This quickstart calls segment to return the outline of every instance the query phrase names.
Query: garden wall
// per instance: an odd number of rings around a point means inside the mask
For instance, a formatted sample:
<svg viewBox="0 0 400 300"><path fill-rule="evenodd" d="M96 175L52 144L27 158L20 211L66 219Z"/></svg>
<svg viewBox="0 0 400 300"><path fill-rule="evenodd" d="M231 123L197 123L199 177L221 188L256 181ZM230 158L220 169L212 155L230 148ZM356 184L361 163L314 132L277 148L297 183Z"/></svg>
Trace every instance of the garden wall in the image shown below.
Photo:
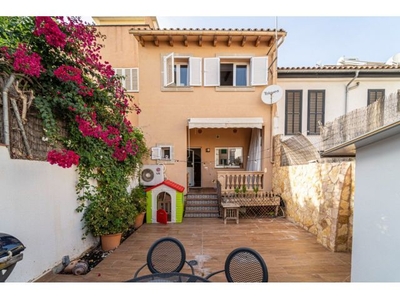
<svg viewBox="0 0 400 300"><path fill-rule="evenodd" d="M317 241L330 250L340 252L351 251L352 239L352 231L354 196L355 161L342 161L332 162L328 160L319 160L311 163L300 165L285 166L281 167L280 163L281 151L279 136L275 138L275 162L273 168L273 180L272 184L274 193L280 194L285 204L285 212L286 218L297 224L312 233L316 235Z"/></svg>
<svg viewBox="0 0 400 300"><path fill-rule="evenodd" d="M11 159L7 147L0 145L0 189L1 193L0 212L0 232L6 233L16 237L27 247L23 252L23 260L18 262L6 282L28 282L33 281L62 262L62 257L68 255L72 261L93 246L97 244L97 240L92 237L82 240L82 231L81 214L74 211L78 205L76 198L75 187L77 176L74 168L66 169L51 165L47 162Z"/></svg>

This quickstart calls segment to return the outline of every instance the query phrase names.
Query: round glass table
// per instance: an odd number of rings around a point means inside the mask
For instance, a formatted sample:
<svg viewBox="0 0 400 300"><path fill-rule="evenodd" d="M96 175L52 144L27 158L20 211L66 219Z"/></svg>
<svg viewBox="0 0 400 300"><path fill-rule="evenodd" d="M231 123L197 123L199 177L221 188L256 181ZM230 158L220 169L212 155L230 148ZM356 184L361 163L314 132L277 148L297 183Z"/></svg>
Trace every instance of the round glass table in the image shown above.
<svg viewBox="0 0 400 300"><path fill-rule="evenodd" d="M145 275L128 280L127 282L162 282L166 283L171 282L208 282L210 281L204 278L193 274L179 273L153 273L155 274L151 274Z"/></svg>

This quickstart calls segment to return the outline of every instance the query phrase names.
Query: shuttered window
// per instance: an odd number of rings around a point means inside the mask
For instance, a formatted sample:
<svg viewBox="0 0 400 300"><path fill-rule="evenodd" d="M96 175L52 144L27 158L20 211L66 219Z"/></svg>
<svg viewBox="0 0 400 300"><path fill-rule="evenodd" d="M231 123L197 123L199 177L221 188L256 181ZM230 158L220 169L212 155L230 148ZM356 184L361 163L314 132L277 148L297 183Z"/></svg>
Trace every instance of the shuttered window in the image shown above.
<svg viewBox="0 0 400 300"><path fill-rule="evenodd" d="M202 82L202 59L197 57L180 56L173 53L171 53L163 57L163 81L164 87L189 86L201 86Z"/></svg>
<svg viewBox="0 0 400 300"><path fill-rule="evenodd" d="M368 92L368 100L367 105L369 105L378 100L385 97L385 90L383 89L369 89Z"/></svg>
<svg viewBox="0 0 400 300"><path fill-rule="evenodd" d="M285 93L285 135L293 135L301 133L301 122L302 118L301 114L302 110L302 90L287 90Z"/></svg>
<svg viewBox="0 0 400 300"><path fill-rule="evenodd" d="M325 90L308 90L308 118L307 131L308 135L320 135L320 128L319 123L324 124L325 99Z"/></svg>
<svg viewBox="0 0 400 300"><path fill-rule="evenodd" d="M122 82L122 86L129 92L139 92L139 69L137 68L115 68L114 70L117 75L125 77L121 80Z"/></svg>
<svg viewBox="0 0 400 300"><path fill-rule="evenodd" d="M204 58L204 86L245 86L243 87L251 86L266 85L268 82L268 57L228 57L222 56L220 57Z"/></svg>

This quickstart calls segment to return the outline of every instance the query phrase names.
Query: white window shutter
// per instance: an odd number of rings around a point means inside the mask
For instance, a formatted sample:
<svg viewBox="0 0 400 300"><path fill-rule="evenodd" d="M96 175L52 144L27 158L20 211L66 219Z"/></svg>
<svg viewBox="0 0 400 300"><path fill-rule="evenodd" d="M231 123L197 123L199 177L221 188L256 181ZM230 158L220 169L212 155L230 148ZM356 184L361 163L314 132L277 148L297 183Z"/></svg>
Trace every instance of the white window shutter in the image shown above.
<svg viewBox="0 0 400 300"><path fill-rule="evenodd" d="M220 84L220 59L217 57L213 58L204 58L204 86L219 86Z"/></svg>
<svg viewBox="0 0 400 300"><path fill-rule="evenodd" d="M190 57L189 60L189 85L192 86L201 86L202 84L202 58L196 57Z"/></svg>
<svg viewBox="0 0 400 300"><path fill-rule="evenodd" d="M124 86L127 91L131 91L132 89L132 81L131 70L133 69L126 68L128 69L123 69L125 72L124 77L125 75L125 86Z"/></svg>
<svg viewBox="0 0 400 300"><path fill-rule="evenodd" d="M137 68L115 68L114 70L117 75L125 77L121 80L121 81L123 88L124 88L129 92L138 92L139 90L139 77L138 79L139 73L139 69Z"/></svg>
<svg viewBox="0 0 400 300"><path fill-rule="evenodd" d="M252 86L261 85L266 85L268 82L268 57L252 57L251 60L251 84Z"/></svg>
<svg viewBox="0 0 400 300"><path fill-rule="evenodd" d="M125 76L125 74L124 69L120 68L114 68L114 70L116 74L116 75L121 76ZM125 79L121 79L121 83L124 88L125 88L126 84Z"/></svg>
<svg viewBox="0 0 400 300"><path fill-rule="evenodd" d="M163 61L164 82L164 86L168 86L174 83L175 80L174 75L174 53L167 54L169 55L164 56Z"/></svg>
<svg viewBox="0 0 400 300"><path fill-rule="evenodd" d="M156 160L161 159L161 147L152 147L151 150L151 159Z"/></svg>
<svg viewBox="0 0 400 300"><path fill-rule="evenodd" d="M139 69L137 68L132 68L131 71L131 91L135 92L139 92Z"/></svg>

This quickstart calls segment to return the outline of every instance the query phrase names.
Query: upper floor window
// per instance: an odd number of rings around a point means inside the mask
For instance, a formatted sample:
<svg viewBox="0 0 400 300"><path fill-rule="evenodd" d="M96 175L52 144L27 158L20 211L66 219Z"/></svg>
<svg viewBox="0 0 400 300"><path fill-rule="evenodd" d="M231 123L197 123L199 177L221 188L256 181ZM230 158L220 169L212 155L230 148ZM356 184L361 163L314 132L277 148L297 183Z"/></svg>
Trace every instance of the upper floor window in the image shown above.
<svg viewBox="0 0 400 300"><path fill-rule="evenodd" d="M174 81L174 85L179 86L188 86L189 82L188 77L188 66L187 62L182 62L184 63L175 63L174 68L174 77L175 75Z"/></svg>
<svg viewBox="0 0 400 300"><path fill-rule="evenodd" d="M287 90L285 93L285 135L293 135L301 133L302 111L302 90Z"/></svg>
<svg viewBox="0 0 400 300"><path fill-rule="evenodd" d="M320 127L319 123L324 124L325 99L325 90L308 90L308 116L307 133L310 135L320 135Z"/></svg>
<svg viewBox="0 0 400 300"><path fill-rule="evenodd" d="M121 79L122 83L122 86L129 92L138 92L139 90L139 69L137 68L115 68L114 70L117 75L122 76L123 76L123 79Z"/></svg>
<svg viewBox="0 0 400 300"><path fill-rule="evenodd" d="M212 58L204 58L204 86L247 86L266 85L268 81L268 57L214 57Z"/></svg>
<svg viewBox="0 0 400 300"><path fill-rule="evenodd" d="M200 86L202 83L202 78L201 74L202 70L202 66L201 65L202 59L197 57L181 56L171 53L163 57L163 87L176 86Z"/></svg>
<svg viewBox="0 0 400 300"><path fill-rule="evenodd" d="M248 80L248 74L249 64L247 63L222 63L220 66L220 85L223 86L247 86L249 85Z"/></svg>
<svg viewBox="0 0 400 300"><path fill-rule="evenodd" d="M385 89L368 89L368 100L367 105L369 105L378 100L385 97Z"/></svg>

